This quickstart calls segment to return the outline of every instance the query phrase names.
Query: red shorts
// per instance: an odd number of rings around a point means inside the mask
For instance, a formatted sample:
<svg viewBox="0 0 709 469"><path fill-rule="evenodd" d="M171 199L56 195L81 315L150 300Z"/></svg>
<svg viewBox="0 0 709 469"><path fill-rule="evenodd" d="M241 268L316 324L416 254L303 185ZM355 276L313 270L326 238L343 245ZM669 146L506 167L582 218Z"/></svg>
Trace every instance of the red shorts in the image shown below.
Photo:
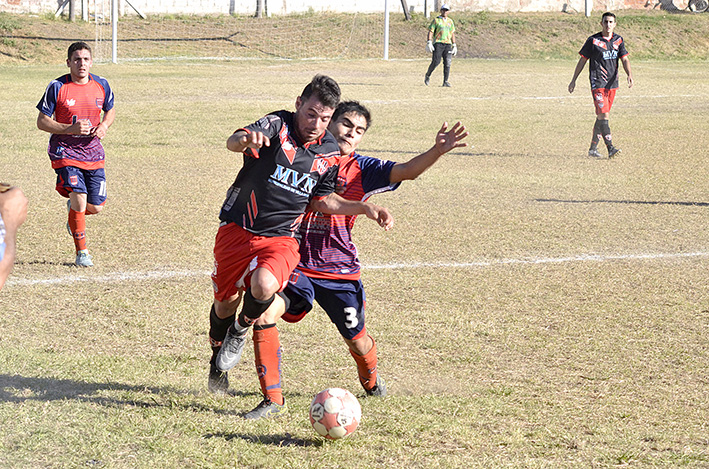
<svg viewBox="0 0 709 469"><path fill-rule="evenodd" d="M251 273L257 268L265 268L274 275L283 289L288 282L288 278L299 262L299 246L296 239L289 237L270 237L258 236L251 233L234 223L229 223L220 227L216 237L214 251L214 269L211 276L214 290L214 296L217 301L224 301L245 289L249 286Z"/></svg>
<svg viewBox="0 0 709 469"><path fill-rule="evenodd" d="M592 95L593 97L595 110L597 115L610 112L616 93L616 89L610 89L603 88L599 89L592 90Z"/></svg>

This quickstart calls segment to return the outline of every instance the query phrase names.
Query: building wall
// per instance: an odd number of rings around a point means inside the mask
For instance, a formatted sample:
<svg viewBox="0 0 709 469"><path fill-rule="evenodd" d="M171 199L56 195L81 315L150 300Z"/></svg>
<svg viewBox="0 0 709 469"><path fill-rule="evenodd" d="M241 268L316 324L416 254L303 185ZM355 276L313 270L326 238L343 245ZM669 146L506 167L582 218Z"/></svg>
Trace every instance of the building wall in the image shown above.
<svg viewBox="0 0 709 469"><path fill-rule="evenodd" d="M253 15L256 10L256 0L129 0L129 4L125 0L119 0L120 4L119 12L127 14L136 14L131 5L144 14L226 14ZM448 2L454 10L506 12L560 11L565 10L584 12L584 0L455 0ZM384 2L380 0L261 0L267 4L268 13L276 15L309 12L384 12ZM43 14L56 12L63 0L0 0L0 12ZM594 4L594 11L615 10L629 8L651 8L657 2L653 0L592 0ZM443 0L407 0L408 7L419 13L424 11L424 5L431 12L434 8L434 3L441 4ZM93 11L97 3L108 9L111 0L88 0L89 10ZM401 0L387 0L391 12L402 12ZM76 0L77 15L80 15L82 0ZM662 4L672 5L673 0L662 0Z"/></svg>

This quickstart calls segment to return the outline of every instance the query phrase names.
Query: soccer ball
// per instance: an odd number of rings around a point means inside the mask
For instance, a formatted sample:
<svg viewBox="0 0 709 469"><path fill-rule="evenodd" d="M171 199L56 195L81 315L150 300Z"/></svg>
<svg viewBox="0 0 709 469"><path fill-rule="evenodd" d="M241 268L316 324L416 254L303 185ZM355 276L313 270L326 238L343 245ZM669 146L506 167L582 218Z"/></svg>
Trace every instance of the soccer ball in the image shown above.
<svg viewBox="0 0 709 469"><path fill-rule="evenodd" d="M311 404L309 413L312 426L318 434L328 439L336 440L347 436L355 431L361 419L361 408L359 403L353 394L344 389L338 388L328 388L318 393L314 398Z"/></svg>

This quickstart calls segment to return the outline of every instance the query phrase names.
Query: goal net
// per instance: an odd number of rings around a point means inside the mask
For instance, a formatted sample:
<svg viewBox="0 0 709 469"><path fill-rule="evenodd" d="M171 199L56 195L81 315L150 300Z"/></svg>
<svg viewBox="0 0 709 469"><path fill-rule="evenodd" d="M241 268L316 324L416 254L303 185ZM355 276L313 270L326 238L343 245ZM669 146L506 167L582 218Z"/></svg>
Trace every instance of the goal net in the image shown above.
<svg viewBox="0 0 709 469"><path fill-rule="evenodd" d="M241 16L180 16L170 15L142 18L132 15L121 16L118 22L117 35L117 53L119 61L190 58L217 59L246 58L300 59L317 58L382 58L384 18L382 14L357 14L313 13L305 14L260 18ZM110 0L93 0L95 9L94 19L96 24L96 51L93 58L99 61L110 61L112 53L111 39Z"/></svg>

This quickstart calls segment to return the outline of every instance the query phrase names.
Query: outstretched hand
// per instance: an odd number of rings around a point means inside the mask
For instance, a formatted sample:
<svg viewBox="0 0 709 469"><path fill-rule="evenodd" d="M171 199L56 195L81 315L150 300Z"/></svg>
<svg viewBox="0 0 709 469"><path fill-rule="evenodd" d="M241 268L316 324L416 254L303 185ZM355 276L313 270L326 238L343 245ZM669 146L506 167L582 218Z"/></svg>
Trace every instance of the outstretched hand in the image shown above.
<svg viewBox="0 0 709 469"><path fill-rule="evenodd" d="M467 147L468 143L462 141L470 134L466 130L465 126L459 121L448 131L448 123L444 122L436 136L435 148L441 155L459 147Z"/></svg>
<svg viewBox="0 0 709 469"><path fill-rule="evenodd" d="M393 227L394 222L394 218L386 208L371 203L367 203L366 209L365 213L367 217L375 221L382 227L387 231Z"/></svg>

